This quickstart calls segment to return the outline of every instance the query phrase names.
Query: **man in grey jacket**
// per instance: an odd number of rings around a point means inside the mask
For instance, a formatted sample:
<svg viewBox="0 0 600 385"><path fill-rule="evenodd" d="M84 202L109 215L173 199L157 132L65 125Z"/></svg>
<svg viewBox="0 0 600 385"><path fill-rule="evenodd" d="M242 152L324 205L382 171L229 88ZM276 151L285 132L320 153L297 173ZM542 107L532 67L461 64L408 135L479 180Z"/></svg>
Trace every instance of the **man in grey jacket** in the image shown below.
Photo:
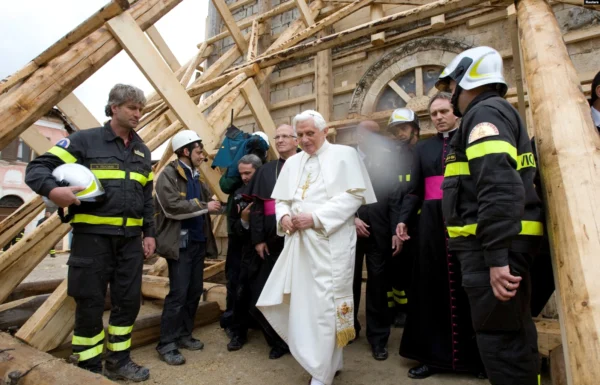
<svg viewBox="0 0 600 385"><path fill-rule="evenodd" d="M210 214L221 213L221 204L217 201L209 201L211 194L201 181L197 169L204 160L202 140L194 131L184 130L175 135L172 140L172 147L179 159L167 165L156 181L156 192L154 205L156 212L156 227L158 231L156 252L167 259L170 283L170 290L165 300L161 322L161 333L157 350L161 359L170 365L181 365L185 363L185 359L178 349L198 350L203 348L204 343L192 337L195 316L203 289L203 272L205 256L216 256L217 252L216 244L211 228Z"/></svg>

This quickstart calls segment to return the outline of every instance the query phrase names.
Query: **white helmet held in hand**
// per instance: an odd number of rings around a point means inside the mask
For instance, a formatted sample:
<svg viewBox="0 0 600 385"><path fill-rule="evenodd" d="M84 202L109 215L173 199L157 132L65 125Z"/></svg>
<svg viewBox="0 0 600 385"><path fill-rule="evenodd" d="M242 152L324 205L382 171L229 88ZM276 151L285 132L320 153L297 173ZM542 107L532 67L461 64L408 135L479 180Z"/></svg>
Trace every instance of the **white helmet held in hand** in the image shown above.
<svg viewBox="0 0 600 385"><path fill-rule="evenodd" d="M259 136L261 138L266 142L269 147L270 145L269 140L267 135L263 132L262 131L258 131L251 134L254 135Z"/></svg>
<svg viewBox="0 0 600 385"><path fill-rule="evenodd" d="M191 130L182 130L175 135L172 139L171 143L173 152L178 150L183 147L195 142L201 142L202 140L196 132Z"/></svg>
<svg viewBox="0 0 600 385"><path fill-rule="evenodd" d="M503 75L503 61L501 55L494 49L486 46L482 46L466 50L456 56L448 66L444 69L436 83L436 87L442 91L448 91L448 86L451 80L456 81L458 87L462 89L469 90L482 86L490 84L497 84L500 95L504 97L508 88Z"/></svg>
<svg viewBox="0 0 600 385"><path fill-rule="evenodd" d="M90 169L82 165L75 163L68 163L58 167L51 173L61 187L68 186L80 186L85 188L82 191L75 193L80 201L91 202L99 201L105 192L100 182Z"/></svg>

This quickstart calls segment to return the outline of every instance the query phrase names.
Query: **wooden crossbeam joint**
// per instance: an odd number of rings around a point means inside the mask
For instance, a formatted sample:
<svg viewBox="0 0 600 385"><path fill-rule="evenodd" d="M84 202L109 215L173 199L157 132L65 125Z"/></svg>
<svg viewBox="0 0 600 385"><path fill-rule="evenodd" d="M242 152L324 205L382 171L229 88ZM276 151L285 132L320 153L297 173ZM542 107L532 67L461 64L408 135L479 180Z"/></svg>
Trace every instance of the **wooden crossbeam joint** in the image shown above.
<svg viewBox="0 0 600 385"><path fill-rule="evenodd" d="M219 13L227 29L230 33L236 45L242 54L246 53L248 49L248 44L244 38L242 33L239 27L233 17L226 3L222 0L212 0L215 7Z"/></svg>

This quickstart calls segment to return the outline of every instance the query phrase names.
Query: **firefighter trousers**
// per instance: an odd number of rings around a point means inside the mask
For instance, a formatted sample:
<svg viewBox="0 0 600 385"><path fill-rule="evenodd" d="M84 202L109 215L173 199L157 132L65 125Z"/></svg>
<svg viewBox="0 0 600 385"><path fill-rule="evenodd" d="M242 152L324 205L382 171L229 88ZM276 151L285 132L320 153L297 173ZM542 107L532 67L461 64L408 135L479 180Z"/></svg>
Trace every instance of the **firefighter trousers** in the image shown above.
<svg viewBox="0 0 600 385"><path fill-rule="evenodd" d="M131 334L141 303L141 283L143 264L143 249L141 236L128 237L81 233L73 234L71 255L68 261L68 295L74 298L76 303L75 325L72 343L73 353L79 355L79 366L98 373L102 368L102 356L105 334L102 319L107 287L110 283L111 311L109 321L106 360L117 368L128 362L130 356Z"/></svg>
<svg viewBox="0 0 600 385"><path fill-rule="evenodd" d="M515 296L506 302L500 301L495 297L490 282L490 269L485 265L482 251L455 251L462 267L463 285L469 299L473 324L480 354L491 385L538 385L539 359L536 328L532 319L530 307L531 295L531 282L529 270L534 258L528 253L509 252L509 264L512 275L523 277Z"/></svg>

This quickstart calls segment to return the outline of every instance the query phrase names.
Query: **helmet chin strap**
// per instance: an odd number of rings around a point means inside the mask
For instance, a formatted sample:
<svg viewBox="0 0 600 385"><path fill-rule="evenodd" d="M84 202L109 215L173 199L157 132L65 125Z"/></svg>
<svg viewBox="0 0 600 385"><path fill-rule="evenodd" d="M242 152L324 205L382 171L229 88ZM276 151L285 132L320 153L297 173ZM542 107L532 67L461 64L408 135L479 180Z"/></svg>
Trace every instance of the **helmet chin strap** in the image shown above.
<svg viewBox="0 0 600 385"><path fill-rule="evenodd" d="M458 107L458 99L463 89L457 84L451 99L451 102L453 106L453 112L456 117L462 117L462 113L460 111Z"/></svg>

